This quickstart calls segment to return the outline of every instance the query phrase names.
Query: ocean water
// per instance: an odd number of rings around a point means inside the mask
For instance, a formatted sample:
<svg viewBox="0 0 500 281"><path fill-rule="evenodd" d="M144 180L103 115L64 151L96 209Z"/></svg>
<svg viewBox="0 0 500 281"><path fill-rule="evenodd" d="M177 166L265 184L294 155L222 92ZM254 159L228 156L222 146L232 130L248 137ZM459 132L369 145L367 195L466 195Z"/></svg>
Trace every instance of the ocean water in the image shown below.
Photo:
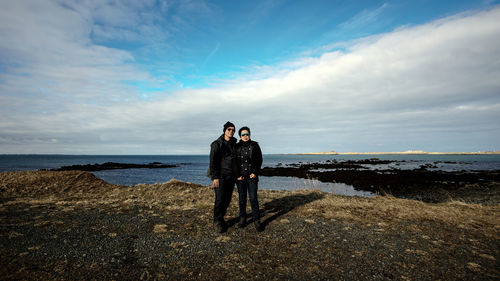
<svg viewBox="0 0 500 281"><path fill-rule="evenodd" d="M0 171L24 171L29 170L52 169L70 165L99 164L107 162L146 164L153 162L159 162L167 164L179 164L178 168L154 169L125 169L100 171L92 172L98 177L108 182L123 185L131 186L142 183L148 184L165 182L174 179L206 185L211 185L211 180L205 176L209 160L208 155L110 155L0 155ZM389 168L408 169L417 168L422 165L431 164L437 168L430 168L448 171L464 170L468 171L483 170L500 170L500 155L264 155L263 167L285 166L294 163L310 163L330 161L357 160L376 158L383 160L395 160L399 162L383 165L365 165L370 169L385 169ZM285 190L304 189L316 189L342 195L357 196L372 196L375 194L369 192L356 190L351 186L343 183L324 183L316 180L287 177L260 177L259 189Z"/></svg>

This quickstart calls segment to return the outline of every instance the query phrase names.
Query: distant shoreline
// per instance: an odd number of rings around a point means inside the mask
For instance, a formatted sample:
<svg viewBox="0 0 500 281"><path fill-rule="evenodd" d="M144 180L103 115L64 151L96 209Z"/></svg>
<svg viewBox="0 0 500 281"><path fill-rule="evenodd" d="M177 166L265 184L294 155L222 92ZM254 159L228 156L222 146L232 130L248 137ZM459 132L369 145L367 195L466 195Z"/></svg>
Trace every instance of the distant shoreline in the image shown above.
<svg viewBox="0 0 500 281"><path fill-rule="evenodd" d="M500 151L468 152L429 152L417 150L409 150L411 151L393 152L338 152L334 151L324 152L320 152L298 153L284 153L281 155L499 155Z"/></svg>

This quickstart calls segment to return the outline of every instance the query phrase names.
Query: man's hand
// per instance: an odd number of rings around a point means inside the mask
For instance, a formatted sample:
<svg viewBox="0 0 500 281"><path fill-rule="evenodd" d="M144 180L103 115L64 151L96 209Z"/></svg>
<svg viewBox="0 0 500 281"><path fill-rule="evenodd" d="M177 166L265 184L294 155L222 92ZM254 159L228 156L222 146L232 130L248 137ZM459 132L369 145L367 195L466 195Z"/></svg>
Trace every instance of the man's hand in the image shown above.
<svg viewBox="0 0 500 281"><path fill-rule="evenodd" d="M245 177L241 176L236 179L239 181L240 181L244 179L244 178Z"/></svg>
<svg viewBox="0 0 500 281"><path fill-rule="evenodd" d="M250 173L250 178L256 178L256 175L252 173L251 175Z"/></svg>
<svg viewBox="0 0 500 281"><path fill-rule="evenodd" d="M219 179L214 179L213 182L213 186L214 188L218 188L219 186Z"/></svg>

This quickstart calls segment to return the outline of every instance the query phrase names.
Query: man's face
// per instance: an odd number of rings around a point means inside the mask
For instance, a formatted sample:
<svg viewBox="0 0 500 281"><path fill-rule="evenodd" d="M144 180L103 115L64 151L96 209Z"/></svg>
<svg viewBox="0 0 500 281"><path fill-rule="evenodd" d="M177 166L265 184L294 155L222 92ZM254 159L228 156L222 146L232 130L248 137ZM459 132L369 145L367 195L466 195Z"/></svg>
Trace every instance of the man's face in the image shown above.
<svg viewBox="0 0 500 281"><path fill-rule="evenodd" d="M233 136L235 132L235 128L233 127L228 127L225 131L225 136L229 138L233 137Z"/></svg>

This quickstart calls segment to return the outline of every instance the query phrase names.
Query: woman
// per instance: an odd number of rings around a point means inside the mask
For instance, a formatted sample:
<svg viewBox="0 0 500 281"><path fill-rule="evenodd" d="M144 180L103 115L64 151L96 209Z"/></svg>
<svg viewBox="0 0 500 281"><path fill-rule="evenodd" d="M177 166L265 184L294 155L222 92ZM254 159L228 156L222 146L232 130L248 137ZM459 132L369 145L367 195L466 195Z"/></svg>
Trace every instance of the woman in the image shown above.
<svg viewBox="0 0 500 281"><path fill-rule="evenodd" d="M243 228L246 223L246 214L247 192L249 196L252 212L252 216L255 228L259 232L263 230L260 223L259 215L259 207L257 195L258 183L258 176L262 163L262 153L258 143L250 139L250 129L247 127L243 127L238 131L240 139L236 146L236 157L237 185L239 196L239 219L238 227Z"/></svg>

